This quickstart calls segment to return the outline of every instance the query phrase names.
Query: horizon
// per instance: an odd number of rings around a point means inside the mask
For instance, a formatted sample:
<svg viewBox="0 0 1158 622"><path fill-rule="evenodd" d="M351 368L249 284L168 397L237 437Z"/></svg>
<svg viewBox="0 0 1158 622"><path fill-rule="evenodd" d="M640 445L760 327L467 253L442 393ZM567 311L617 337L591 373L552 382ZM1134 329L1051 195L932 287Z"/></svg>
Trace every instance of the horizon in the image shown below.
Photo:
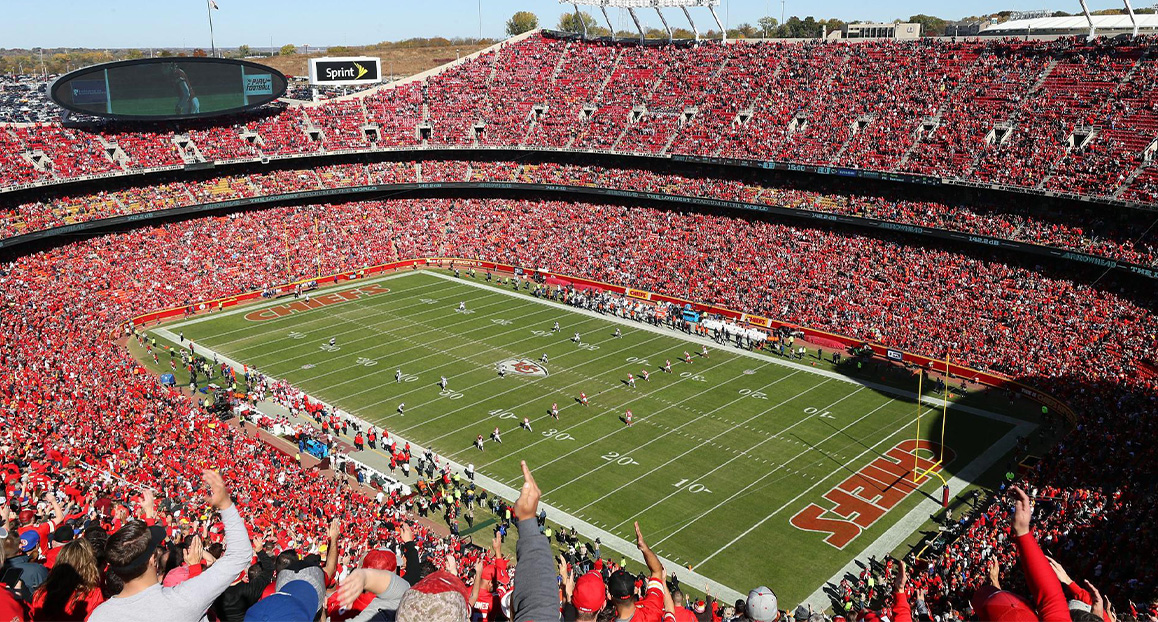
<svg viewBox="0 0 1158 622"><path fill-rule="evenodd" d="M505 39L505 23L515 11L526 10L536 14L543 28L554 28L561 14L573 10L553 0L444 0L436 11L429 10L429 5L376 6L362 0L333 0L325 4L324 19L319 19L317 4L298 0L215 0L220 8L213 11L214 44L220 49L234 49L244 44L254 48L278 48L286 44L324 48L340 46L366 46L412 38L479 38ZM124 0L115 4L66 2L68 21L54 24L44 21L41 7L16 3L6 11L7 19L0 23L0 39L7 50L31 50L41 48L106 49L207 49L211 47L206 1L182 0L166 4L166 11L155 11L156 3L139 0ZM836 0L821 6L783 0L722 0L716 12L727 29L746 23L754 25L761 16L792 17L856 21L888 22L923 13L951 21L1009 10L1040 10L1080 12L1078 1L1031 6L1026 0L982 0L966 5L955 5L951 13L941 13L945 8L914 0L888 0L868 6L851 0ZM697 7L689 9L700 33L717 28L708 9ZM625 10L614 9L607 11L616 29L635 30L635 26ZM687 20L679 9L665 9L664 15L671 27L687 27ZM636 11L645 28L662 26L653 8ZM1122 8L1122 4L1107 0L1092 1L1090 11ZM597 7L581 7L603 24L603 18ZM189 23L187 29L175 33L174 25ZM352 19L335 19L344 15Z"/></svg>

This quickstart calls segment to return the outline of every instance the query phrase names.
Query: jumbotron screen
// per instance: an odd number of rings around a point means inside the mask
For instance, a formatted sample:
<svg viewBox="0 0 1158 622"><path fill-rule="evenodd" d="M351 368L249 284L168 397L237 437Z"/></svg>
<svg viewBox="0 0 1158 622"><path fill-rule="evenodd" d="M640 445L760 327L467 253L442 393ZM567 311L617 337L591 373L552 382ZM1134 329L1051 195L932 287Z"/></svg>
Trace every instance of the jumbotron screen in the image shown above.
<svg viewBox="0 0 1158 622"><path fill-rule="evenodd" d="M265 104L283 95L287 87L286 77L275 69L254 63L230 59L169 57L117 62L91 66L62 76L50 87L50 97L58 104L72 111L97 116L139 120L162 120L206 117L238 112Z"/></svg>

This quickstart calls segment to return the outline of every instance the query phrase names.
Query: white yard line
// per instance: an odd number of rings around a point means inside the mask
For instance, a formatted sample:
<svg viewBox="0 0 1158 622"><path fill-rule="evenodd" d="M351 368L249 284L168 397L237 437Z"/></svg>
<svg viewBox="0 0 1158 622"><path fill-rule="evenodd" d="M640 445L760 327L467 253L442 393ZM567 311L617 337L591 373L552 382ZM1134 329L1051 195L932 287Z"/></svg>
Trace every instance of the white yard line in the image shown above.
<svg viewBox="0 0 1158 622"><path fill-rule="evenodd" d="M560 456L540 466L541 467L548 466L587 448L625 430L627 428L618 428L618 429L578 448ZM656 414L672 407L678 407L683 403L699 397L712 390L720 386L719 385L696 393L665 408L640 418L641 422L652 417ZM578 428L585 424L595 420L595 417L580 420L578 423L566 428L560 428L560 431L567 432ZM689 380L691 378L681 378L668 385L664 385L664 387L658 387L654 390L644 395L649 395L655 393L664 388ZM722 361L710 367L705 369L705 371L721 366L729 361ZM542 439L526 446L524 449L534 446L550 439ZM706 414L702 414L691 421L693 422L708 415ZM782 377L770 384L774 384L792 375ZM610 389L599 393L604 393L615 389ZM711 412L719 411L718 407ZM731 379L723 381L728 383ZM491 464L497 460L486 464ZM576 405L572 402L571 406Z"/></svg>
<svg viewBox="0 0 1158 622"><path fill-rule="evenodd" d="M640 564L644 564L645 560L633 543L593 525L545 501L540 501L540 508L546 510L553 521L575 527L577 532L587 539L592 541L598 538L606 549L610 549ZM661 561L670 574L678 573L684 580L696 585L708 585L713 592L726 600L735 600L743 597L739 592L714 580L705 577L666 557L660 557ZM475 479L482 488L500 496L512 503L519 497L519 491L476 470ZM391 432L399 443L409 443L414 454L425 453L426 447ZM168 328L153 331L176 344L179 339ZM443 455L443 459L453 471L465 471L465 466ZM219 354L219 359L239 370L245 365ZM311 400L331 411L337 410L334 406L311 396ZM363 427L371 427L368 422L355 417Z"/></svg>
<svg viewBox="0 0 1158 622"><path fill-rule="evenodd" d="M497 286L456 278L433 271L420 271L399 273L384 277L360 282L359 286L403 277L409 274L427 274L445 280L489 291L504 293L513 297L551 307L557 310L578 314L619 324L641 331L645 331L687 342L701 343L720 350L731 352L756 360L818 375L831 379L911 399L918 399L924 404L939 408L945 405L944 400L926 396L918 396L914 393L877 383L851 378L829 370L811 368L786 361L782 358L736 348L721 349L715 341L670 329L659 327L614 316L601 314L589 310L575 308L561 303L519 294ZM997 443L991 446L950 481L952 486L957 485L964 486L970 478L982 472L1003 455L1008 452L1018 435L1035 426L1015 418L967 406L949 403L948 407L984 417L1012 424L1016 426ZM599 538L608 548L639 562L643 561L634 544L608 531L605 524L585 520L576 512L555 507L543 501L540 505L551 515L551 519L560 524L573 524L584 537L592 539ZM888 546L894 540L900 542L924 521L923 516L931 512L925 507L929 504L937 505L935 501L924 499L904 517L892 526L870 546L865 549L866 553ZM697 585L706 584L725 601L742 598L742 593L688 570L684 561L660 557L668 571L679 573L685 580ZM701 562L705 563L743 538L831 477L819 480L799 495L773 512ZM153 331L175 343L178 341L171 329L239 313L246 313L259 307L255 305L222 313L212 314L175 324ZM511 501L517 499L519 490L477 472L475 477L483 487ZM847 462L846 466L855 462L906 428L901 428ZM784 466L781 466L737 492L730 499L744 492ZM821 588L808 601L813 602L828 603ZM219 355L221 360L239 369L243 367L241 363ZM445 461L454 469L463 470L462 465L444 456ZM411 442L411 448L420 453L426 450L420 446ZM854 424L850 424L825 439L826 441ZM655 543L656 547L678 531ZM814 449L808 446L798 457ZM833 578L837 583L844 570ZM319 401L328 409L335 410L332 406ZM755 446L779 436L773 435ZM877 412L892 400L872 411ZM419 426L413 426L402 431L409 431ZM724 364L722 362L707 369L711 369ZM408 442L403 438L398 436L399 442ZM547 465L532 465L533 469ZM746 455L750 449L737 455ZM873 413L869 413L861 417L858 421ZM546 464L555 462L562 458L557 458ZM362 425L369 426L367 422L361 421ZM681 404L688 400L682 400L676 404ZM888 550L896 547L894 543ZM655 341L651 339L642 343ZM424 284L422 288L430 287Z"/></svg>
<svg viewBox="0 0 1158 622"><path fill-rule="evenodd" d="M922 495L921 501L904 516L893 524L875 540L861 551L829 580L806 599L805 603L810 604L817 610L823 610L831 606L831 601L823 589L829 586L837 586L846 574L857 574L861 568L855 563L873 556L880 558L890 554L927 521L928 517L941 509L941 504L937 499ZM958 494L1016 446L1016 438L1030 434L1037 426L1028 422L1023 422L1013 428L995 443L987 448L965 467L948 479L951 496Z"/></svg>
<svg viewBox="0 0 1158 622"><path fill-rule="evenodd" d="M778 438L779 436L808 421L812 421L814 417L804 417L773 435L764 439L714 468L694 479L691 483L700 483L711 475L771 440ZM635 516L639 516L658 505L665 502L680 492L679 490L672 492L640 511L634 516L629 518L614 526L613 529L617 529L628 522L634 520ZM706 443L700 443L689 450L643 475L641 479L681 458L691 452L706 447ZM843 401L857 394L864 389L858 388L826 406L822 410L826 411ZM777 409L799 397L799 395L784 401L745 421L744 423ZM716 439L742 426L738 424L732 428L708 439L708 443L713 443ZM781 464L776 466L774 470L778 470L787 464L791 464L796 458L792 458L787 461L781 461ZM893 401L889 400L870 413L874 413ZM656 546L672 536L672 534L656 542ZM720 506L727 504L731 497L723 502L715 505ZM816 386L822 386L827 380ZM854 421L850 426L857 422ZM869 415L867 414L861 419Z"/></svg>
<svg viewBox="0 0 1158 622"><path fill-rule="evenodd" d="M212 312L190 319L171 324L163 324L164 327L171 330L220 318L246 313L282 303L282 299L272 299L259 301L248 301L233 310L216 313ZM345 291L363 286L392 280L424 272L418 271L416 272L403 272L368 280L348 281L349 287L329 287L318 290L310 290L322 293L329 293L333 291ZM289 315L262 322L265 324L293 316ZM416 287L415 289L434 286L430 284Z"/></svg>
<svg viewBox="0 0 1158 622"><path fill-rule="evenodd" d="M630 485L635 484L664 467L689 454L706 446L701 444L697 444L677 456L650 470L639 477L622 485L599 498L577 509L581 511L600 502ZM722 432L711 438L710 442L782 406L827 383L827 379L803 390L797 394L772 407L758 413ZM707 416L745 399L746 395L741 396L714 409L707 414L701 415L684 425L690 425ZM596 471L608 466L613 463L608 461L554 489L558 490L588 476ZM674 432L669 431L633 449L633 453L665 438ZM785 376L761 388L762 392L782 380L791 376ZM626 428L620 428L616 433L623 431ZM854 392L845 396L850 397Z"/></svg>

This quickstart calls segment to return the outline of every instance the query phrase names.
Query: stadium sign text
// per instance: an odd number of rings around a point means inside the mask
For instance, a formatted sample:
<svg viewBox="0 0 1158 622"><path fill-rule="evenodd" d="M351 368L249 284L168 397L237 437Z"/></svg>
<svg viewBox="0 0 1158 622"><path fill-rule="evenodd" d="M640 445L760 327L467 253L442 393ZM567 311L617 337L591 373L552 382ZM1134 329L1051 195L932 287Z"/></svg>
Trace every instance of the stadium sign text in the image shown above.
<svg viewBox="0 0 1158 622"><path fill-rule="evenodd" d="M388 293L389 289L377 284L371 284L349 290L319 295L308 300L302 299L289 303L250 312L244 316L247 321L265 321L287 316L296 313L308 311L343 302L351 301L366 296Z"/></svg>
<svg viewBox="0 0 1158 622"><path fill-rule="evenodd" d="M913 468L923 471L939 472L945 464L953 460L955 454L947 447L943 449L943 461L938 463L916 455L919 450L937 455L943 448L936 442L910 439L901 442L823 495L833 506L827 509L814 503L810 504L791 518L789 522L798 529L826 533L825 542L838 549L842 549L885 514L918 489L920 485L913 482Z"/></svg>
<svg viewBox="0 0 1158 622"><path fill-rule="evenodd" d="M376 83L381 81L381 59L376 57L324 57L310 59L308 69L310 84L315 85L333 86Z"/></svg>

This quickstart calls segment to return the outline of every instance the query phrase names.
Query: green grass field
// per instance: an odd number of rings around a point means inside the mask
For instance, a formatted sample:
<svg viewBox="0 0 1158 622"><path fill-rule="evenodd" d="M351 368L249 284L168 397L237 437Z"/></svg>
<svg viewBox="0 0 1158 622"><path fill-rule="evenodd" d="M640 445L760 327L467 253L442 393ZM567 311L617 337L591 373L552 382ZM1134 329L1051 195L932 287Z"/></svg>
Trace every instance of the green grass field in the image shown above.
<svg viewBox="0 0 1158 622"><path fill-rule="evenodd" d="M382 292L278 317L255 321L262 309L292 304L288 298L165 326L158 336L182 332L203 354L206 348L291 383L313 396L460 463L473 462L480 473L518 489L520 458L532 466L546 503L610 534L633 541L632 521L639 520L653 549L666 559L742 592L759 584L771 585L786 603L800 602L929 494L939 499L940 480L929 480L839 549L825 542L825 534L797 529L788 520L811 504L833 507L822 495L914 433L915 402L826 373L832 366L811 356L804 364L775 356L747 356L732 348L709 346L710 357L699 356L700 346L673 332L590 314L469 279L416 271L377 281ZM1010 419L950 410L946 444L956 453L942 475L956 474L1015 428ZM514 358L538 362L547 353L546 376L497 375L496 365ZM940 438L940 410L925 406L928 437ZM472 446L477 434L487 436L498 425L504 443L487 442L483 452ZM369 281L351 283L312 294L317 305L327 294L365 287ZM635 414L630 428L621 419L628 408ZM553 401L560 409L558 422L548 415ZM447 392L436 386L441 375L450 379ZM666 358L671 360L673 373L659 371ZM625 384L629 372L638 378L635 389ZM590 406L578 403L579 392L586 392ZM518 428L527 416L534 432ZM684 350L693 353L692 364L682 362ZM639 377L643 368L652 373L649 383ZM570 341L580 331L583 346Z"/></svg>

